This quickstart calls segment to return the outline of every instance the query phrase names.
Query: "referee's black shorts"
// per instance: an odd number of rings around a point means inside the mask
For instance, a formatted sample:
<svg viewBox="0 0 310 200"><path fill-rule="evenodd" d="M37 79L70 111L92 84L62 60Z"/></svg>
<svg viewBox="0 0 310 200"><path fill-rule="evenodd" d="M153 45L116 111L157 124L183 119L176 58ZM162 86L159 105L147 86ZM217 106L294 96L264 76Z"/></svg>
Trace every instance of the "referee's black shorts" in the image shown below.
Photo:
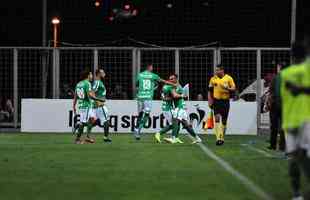
<svg viewBox="0 0 310 200"><path fill-rule="evenodd" d="M222 118L223 123L226 123L227 121L230 108L230 101L229 99L225 100L222 100L214 99L213 107L214 113L215 115L220 114Z"/></svg>

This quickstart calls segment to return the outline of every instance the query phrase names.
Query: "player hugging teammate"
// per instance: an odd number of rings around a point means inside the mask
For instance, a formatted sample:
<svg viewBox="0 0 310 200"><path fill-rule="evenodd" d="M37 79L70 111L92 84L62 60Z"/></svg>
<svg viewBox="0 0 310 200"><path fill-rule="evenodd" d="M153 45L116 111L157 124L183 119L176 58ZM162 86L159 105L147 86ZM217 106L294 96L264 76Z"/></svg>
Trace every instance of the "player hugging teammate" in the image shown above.
<svg viewBox="0 0 310 200"><path fill-rule="evenodd" d="M136 82L138 89L137 97L138 111L138 119L137 124L134 131L134 135L136 139L136 140L140 140L141 135L141 131L148 119L152 108L152 102L154 95L154 91L157 89L158 83L162 83L170 85L174 85L174 84L168 81L161 79L157 74L153 73L153 66L152 64L148 64L145 70L142 72L138 74Z"/></svg>
<svg viewBox="0 0 310 200"><path fill-rule="evenodd" d="M166 126L159 132L155 134L155 140L159 143L161 143L161 136L170 130L172 130L172 138L164 138L164 140L168 142L173 144L178 143L184 143L178 138L181 123L187 131L194 139L193 143L199 143L202 141L198 135L195 132L191 124L190 124L188 115L185 108L185 103L184 98L186 98L183 89L179 83L177 74L173 74L169 76L169 81L175 84L177 86L168 85L164 85L162 91L162 111L164 115L166 120L168 121L168 125Z"/></svg>
<svg viewBox="0 0 310 200"><path fill-rule="evenodd" d="M87 70L81 73L81 81L76 85L74 98L73 103L73 110L75 115L78 114L80 115L80 119L74 127L73 132L74 134L77 129L78 131L75 142L77 144L81 144L85 142L81 138L84 131L84 127L87 127L87 135L85 141L89 143L94 143L95 141L90 137L90 133L92 128L97 125L100 127L104 128L104 142L111 142L111 138L108 138L109 130L109 119L108 110L105 104L106 98L106 89L103 83L103 79L104 79L106 75L103 69L97 69L95 73L95 79L92 86L91 83L93 77L91 72Z"/></svg>

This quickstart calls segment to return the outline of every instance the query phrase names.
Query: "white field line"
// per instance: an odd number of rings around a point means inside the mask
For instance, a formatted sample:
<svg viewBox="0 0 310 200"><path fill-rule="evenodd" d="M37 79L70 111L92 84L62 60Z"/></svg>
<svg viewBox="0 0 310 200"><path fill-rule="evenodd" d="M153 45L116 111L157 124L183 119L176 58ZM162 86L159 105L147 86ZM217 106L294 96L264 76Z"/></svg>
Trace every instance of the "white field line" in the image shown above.
<svg viewBox="0 0 310 200"><path fill-rule="evenodd" d="M270 158L274 158L275 156L265 151L255 147L248 144L241 144L241 146L247 147L249 149L265 156L266 157Z"/></svg>
<svg viewBox="0 0 310 200"><path fill-rule="evenodd" d="M264 191L252 181L233 168L231 165L224 160L218 156L205 145L203 143L199 143L197 144L205 154L215 161L223 168L229 173L241 182L241 183L255 194L262 199L267 200L273 200L273 198L268 194ZM193 139L192 136L188 135L191 139Z"/></svg>

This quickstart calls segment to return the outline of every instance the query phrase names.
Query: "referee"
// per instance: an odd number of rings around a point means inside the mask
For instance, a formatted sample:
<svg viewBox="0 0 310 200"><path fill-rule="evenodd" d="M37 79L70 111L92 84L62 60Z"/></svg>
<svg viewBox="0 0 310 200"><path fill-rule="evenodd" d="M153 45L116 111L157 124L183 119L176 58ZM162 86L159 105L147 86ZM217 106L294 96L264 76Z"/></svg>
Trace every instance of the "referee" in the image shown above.
<svg viewBox="0 0 310 200"><path fill-rule="evenodd" d="M231 93L235 91L236 87L233 79L230 75L226 74L225 75L224 69L221 64L216 67L215 75L211 78L209 83L208 102L210 108L214 110L215 120L215 124L214 129L216 137L216 145L223 145L224 143L224 136L226 132L227 125L227 121L230 107L230 101Z"/></svg>

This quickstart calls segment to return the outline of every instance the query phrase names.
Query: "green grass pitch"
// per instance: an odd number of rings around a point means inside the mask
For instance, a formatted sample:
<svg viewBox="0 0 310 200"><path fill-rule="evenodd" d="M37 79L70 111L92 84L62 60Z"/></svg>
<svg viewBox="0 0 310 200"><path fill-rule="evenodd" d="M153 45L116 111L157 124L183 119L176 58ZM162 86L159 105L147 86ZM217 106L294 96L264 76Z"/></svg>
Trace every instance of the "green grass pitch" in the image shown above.
<svg viewBox="0 0 310 200"><path fill-rule="evenodd" d="M132 135L126 134L112 134L113 144L106 144L102 142L102 135L96 135L96 144L73 145L73 135L67 134L0 134L0 199L7 200L86 200L96 200L100 199L115 200L183 200L187 199L202 200L254 200L259 198L233 176L227 172L217 163L209 157L196 145L192 145L186 136L181 136L186 144L155 144L152 134L146 135L138 142L133 139ZM225 145L221 147L215 146L214 136L203 136L204 142L215 154L223 159L233 167L255 183L275 199L290 199L291 192L289 184L287 169L287 160L279 158L276 153L265 150L267 138L251 136L227 136ZM269 157L242 145L251 141L256 141L250 145L275 156Z"/></svg>

